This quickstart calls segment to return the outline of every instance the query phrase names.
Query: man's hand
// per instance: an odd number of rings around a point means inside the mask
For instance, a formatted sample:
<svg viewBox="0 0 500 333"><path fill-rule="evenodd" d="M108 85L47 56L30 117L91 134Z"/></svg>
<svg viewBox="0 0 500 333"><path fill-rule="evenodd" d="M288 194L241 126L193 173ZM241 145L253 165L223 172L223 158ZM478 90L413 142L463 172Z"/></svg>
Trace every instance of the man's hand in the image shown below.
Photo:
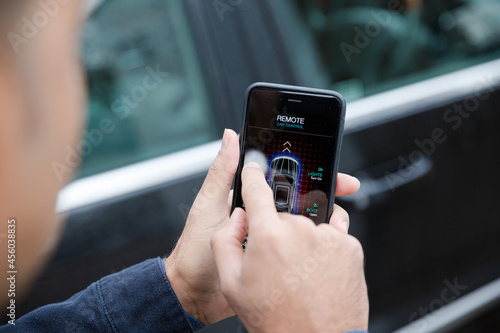
<svg viewBox="0 0 500 333"><path fill-rule="evenodd" d="M367 330L369 306L363 268L364 255L360 244L354 237L345 234L344 229L327 224L316 225L306 217L276 213L272 193L259 166L250 162L243 170L242 179L242 194L247 212L240 209L235 210L229 222L212 237L211 243L220 278L220 288L232 308L251 332L343 332L356 329ZM241 244L248 232L248 241L245 253L241 248ZM341 212L339 221L346 220ZM340 188L346 184L339 183Z"/></svg>
<svg viewBox="0 0 500 333"><path fill-rule="evenodd" d="M212 164L206 179L191 209L182 234L174 250L165 263L167 276L184 310L204 324L211 324L233 315L233 311L222 294L219 287L219 277L210 245L210 240L216 231L228 223L232 198L231 187L239 159L239 141L235 132L231 130L226 130L224 136L220 152ZM356 178L342 174L338 174L336 196L354 194L359 188L359 182ZM349 218L346 212L337 205L330 222L339 230L346 233L349 222ZM239 247L241 251L241 242Z"/></svg>
<svg viewBox="0 0 500 333"><path fill-rule="evenodd" d="M210 240L213 234L228 220L230 208L227 204L231 198L230 193L233 180L239 161L239 141L236 133L231 130L225 130L221 148L212 164L203 185L194 202L189 213L184 230L174 250L165 262L166 273L172 287L185 311L204 324L211 324L233 315L234 313L221 293L219 287L218 273L210 246Z"/></svg>

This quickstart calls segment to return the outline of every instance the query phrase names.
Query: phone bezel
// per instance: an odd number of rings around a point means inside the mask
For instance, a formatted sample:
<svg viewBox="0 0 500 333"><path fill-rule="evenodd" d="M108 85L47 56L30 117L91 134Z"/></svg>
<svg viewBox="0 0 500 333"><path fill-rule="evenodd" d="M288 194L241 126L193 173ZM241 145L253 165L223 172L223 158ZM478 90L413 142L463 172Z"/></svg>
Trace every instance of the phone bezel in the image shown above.
<svg viewBox="0 0 500 333"><path fill-rule="evenodd" d="M333 212L335 202L336 186L338 169L340 160L340 155L343 136L346 108L346 104L342 95L335 91L304 87L262 82L258 82L249 86L245 92L244 113L242 121L242 125L240 135L240 157L238 166L234 181L234 191L231 209L231 213L237 207L241 207L242 202L241 191L241 176L244 160L244 150L246 133L248 124L249 108L250 99L253 91L257 89L267 89L277 91L281 93L286 93L297 94L320 98L331 97L338 99L340 110L338 126L336 130L337 136L337 144L334 153L335 159L332 164L333 166L330 179L332 179L328 204L327 220L327 224Z"/></svg>

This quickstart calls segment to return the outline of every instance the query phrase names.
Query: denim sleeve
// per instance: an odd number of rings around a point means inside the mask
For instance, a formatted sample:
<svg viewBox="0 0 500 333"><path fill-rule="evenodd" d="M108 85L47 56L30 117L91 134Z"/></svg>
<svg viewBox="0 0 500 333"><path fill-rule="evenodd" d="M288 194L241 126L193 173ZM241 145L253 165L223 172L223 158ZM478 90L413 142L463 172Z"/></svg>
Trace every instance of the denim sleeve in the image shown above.
<svg viewBox="0 0 500 333"><path fill-rule="evenodd" d="M192 332L204 326L184 311L171 287L166 275L162 258L155 258L144 262L103 278L64 302L45 306L25 315L15 321L15 326L8 324L0 328L0 332L66 332L70 333L97 332L165 332L169 333L186 332Z"/></svg>

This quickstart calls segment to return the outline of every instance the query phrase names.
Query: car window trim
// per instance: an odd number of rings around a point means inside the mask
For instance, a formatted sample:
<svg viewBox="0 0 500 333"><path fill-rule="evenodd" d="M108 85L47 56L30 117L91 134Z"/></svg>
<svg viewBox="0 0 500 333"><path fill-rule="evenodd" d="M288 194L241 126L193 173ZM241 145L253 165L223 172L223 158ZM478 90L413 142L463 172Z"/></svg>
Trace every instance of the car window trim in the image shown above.
<svg viewBox="0 0 500 333"><path fill-rule="evenodd" d="M427 110L438 107L469 97L474 97L478 91L500 86L500 58L488 62L407 85L355 101L347 104L345 132L357 131L404 117Z"/></svg>
<svg viewBox="0 0 500 333"><path fill-rule="evenodd" d="M202 173L207 171L221 144L221 140L205 144L134 164L73 181L60 191L56 205L55 213L63 213L94 204L124 196L163 184Z"/></svg>
<svg viewBox="0 0 500 333"><path fill-rule="evenodd" d="M84 20L86 20L103 4L105 0L87 0L83 3L82 12L82 16Z"/></svg>
<svg viewBox="0 0 500 333"><path fill-rule="evenodd" d="M345 125L345 134L353 132L418 113L456 101L475 94L480 89L500 86L500 59L499 59L398 88L352 102L348 104ZM99 174L74 181L63 189L59 194L56 206L56 213L64 213L72 210L129 194L172 181L207 171L220 146L220 139L203 145Z"/></svg>
<svg viewBox="0 0 500 333"><path fill-rule="evenodd" d="M396 333L413 333L422 332L423 326L426 333L448 332L460 327L460 325L465 324L485 313L496 305L500 303L500 278L493 281L460 298L401 328L393 332Z"/></svg>

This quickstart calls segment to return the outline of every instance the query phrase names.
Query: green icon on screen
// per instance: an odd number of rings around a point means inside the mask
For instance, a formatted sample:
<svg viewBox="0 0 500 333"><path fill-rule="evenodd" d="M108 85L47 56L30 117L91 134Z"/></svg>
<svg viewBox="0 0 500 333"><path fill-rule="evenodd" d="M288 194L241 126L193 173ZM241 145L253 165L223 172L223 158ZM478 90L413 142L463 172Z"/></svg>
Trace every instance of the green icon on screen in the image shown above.
<svg viewBox="0 0 500 333"><path fill-rule="evenodd" d="M318 169L319 172L322 172L324 169L320 167Z"/></svg>

